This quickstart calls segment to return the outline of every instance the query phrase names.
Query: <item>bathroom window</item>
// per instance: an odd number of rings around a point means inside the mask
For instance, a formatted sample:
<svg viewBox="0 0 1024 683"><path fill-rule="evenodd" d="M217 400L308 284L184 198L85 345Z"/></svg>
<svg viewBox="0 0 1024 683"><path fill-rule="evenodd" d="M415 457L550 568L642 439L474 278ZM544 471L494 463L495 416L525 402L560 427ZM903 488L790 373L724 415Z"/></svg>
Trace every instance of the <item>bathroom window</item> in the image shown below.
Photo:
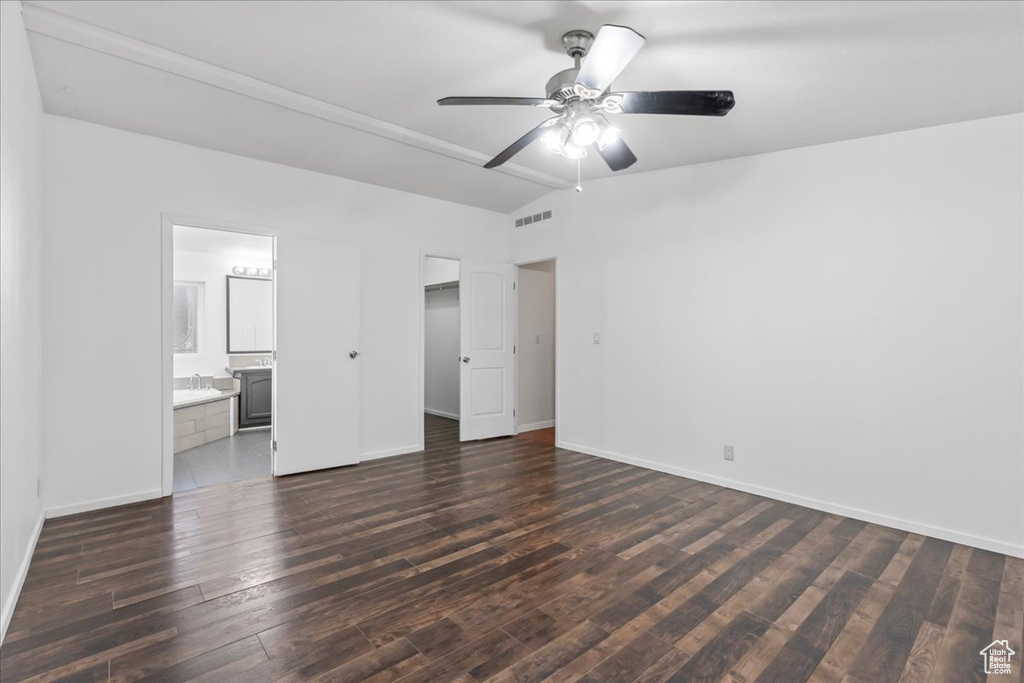
<svg viewBox="0 0 1024 683"><path fill-rule="evenodd" d="M200 348L203 295L203 284L194 282L175 282L173 290L173 354L195 355L200 353Z"/></svg>

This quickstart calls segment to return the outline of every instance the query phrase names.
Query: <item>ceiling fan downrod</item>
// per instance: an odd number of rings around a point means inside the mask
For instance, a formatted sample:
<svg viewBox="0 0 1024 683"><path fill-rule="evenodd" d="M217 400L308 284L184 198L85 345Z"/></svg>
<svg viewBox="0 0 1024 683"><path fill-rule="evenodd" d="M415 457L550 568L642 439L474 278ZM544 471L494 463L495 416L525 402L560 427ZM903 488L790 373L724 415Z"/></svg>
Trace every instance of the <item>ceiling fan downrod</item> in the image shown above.
<svg viewBox="0 0 1024 683"><path fill-rule="evenodd" d="M594 37L589 31L576 29L565 33L562 37L561 42L568 55L574 59L576 71L580 68L582 59L585 57L593 43Z"/></svg>

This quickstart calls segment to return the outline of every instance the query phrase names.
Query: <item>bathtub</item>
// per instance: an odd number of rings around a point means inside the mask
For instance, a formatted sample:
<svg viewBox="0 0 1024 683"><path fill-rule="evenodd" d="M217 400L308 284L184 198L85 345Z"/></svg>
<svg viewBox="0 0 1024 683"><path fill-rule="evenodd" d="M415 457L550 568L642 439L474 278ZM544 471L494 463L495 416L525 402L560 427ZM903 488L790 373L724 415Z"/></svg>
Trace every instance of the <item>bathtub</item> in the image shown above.
<svg viewBox="0 0 1024 683"><path fill-rule="evenodd" d="M201 400L222 396L223 392L218 389L211 388L198 390L186 389L181 389L173 390L173 404L176 408L181 405L188 404Z"/></svg>
<svg viewBox="0 0 1024 683"><path fill-rule="evenodd" d="M234 434L238 428L237 406L239 393L238 382L229 378L213 378L214 385L223 387L196 390L184 389L173 389L174 453L178 453Z"/></svg>

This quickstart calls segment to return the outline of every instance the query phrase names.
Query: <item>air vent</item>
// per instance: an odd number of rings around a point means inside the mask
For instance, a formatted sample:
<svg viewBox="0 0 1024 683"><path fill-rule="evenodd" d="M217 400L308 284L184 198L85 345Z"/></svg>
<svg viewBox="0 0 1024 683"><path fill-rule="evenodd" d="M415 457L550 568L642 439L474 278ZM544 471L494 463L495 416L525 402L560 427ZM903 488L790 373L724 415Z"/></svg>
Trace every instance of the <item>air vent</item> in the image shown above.
<svg viewBox="0 0 1024 683"><path fill-rule="evenodd" d="M552 210L548 210L540 213L537 213L520 218L515 219L515 227L522 227L550 219L552 216Z"/></svg>

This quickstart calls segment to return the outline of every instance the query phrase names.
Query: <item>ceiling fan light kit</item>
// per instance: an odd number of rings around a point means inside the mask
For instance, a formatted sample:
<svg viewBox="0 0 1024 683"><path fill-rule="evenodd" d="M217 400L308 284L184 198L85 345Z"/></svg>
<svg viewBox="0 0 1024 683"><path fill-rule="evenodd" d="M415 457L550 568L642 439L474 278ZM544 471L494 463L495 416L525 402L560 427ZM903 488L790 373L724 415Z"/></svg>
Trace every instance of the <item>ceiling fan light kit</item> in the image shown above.
<svg viewBox="0 0 1024 683"><path fill-rule="evenodd" d="M516 97L447 97L437 101L439 105L514 105L547 108L557 115L537 126L485 164L485 168L493 168L504 163L535 140L541 138L547 149L568 159L579 160L587 155L587 148L594 146L613 172L632 166L638 160L622 138L621 130L608 121L606 114L649 114L723 116L731 110L735 102L732 91L608 92L612 83L644 45L646 39L631 28L613 25L603 25L596 36L585 30L572 30L563 35L562 44L568 55L574 59L574 67L558 72L547 83L544 98Z"/></svg>

